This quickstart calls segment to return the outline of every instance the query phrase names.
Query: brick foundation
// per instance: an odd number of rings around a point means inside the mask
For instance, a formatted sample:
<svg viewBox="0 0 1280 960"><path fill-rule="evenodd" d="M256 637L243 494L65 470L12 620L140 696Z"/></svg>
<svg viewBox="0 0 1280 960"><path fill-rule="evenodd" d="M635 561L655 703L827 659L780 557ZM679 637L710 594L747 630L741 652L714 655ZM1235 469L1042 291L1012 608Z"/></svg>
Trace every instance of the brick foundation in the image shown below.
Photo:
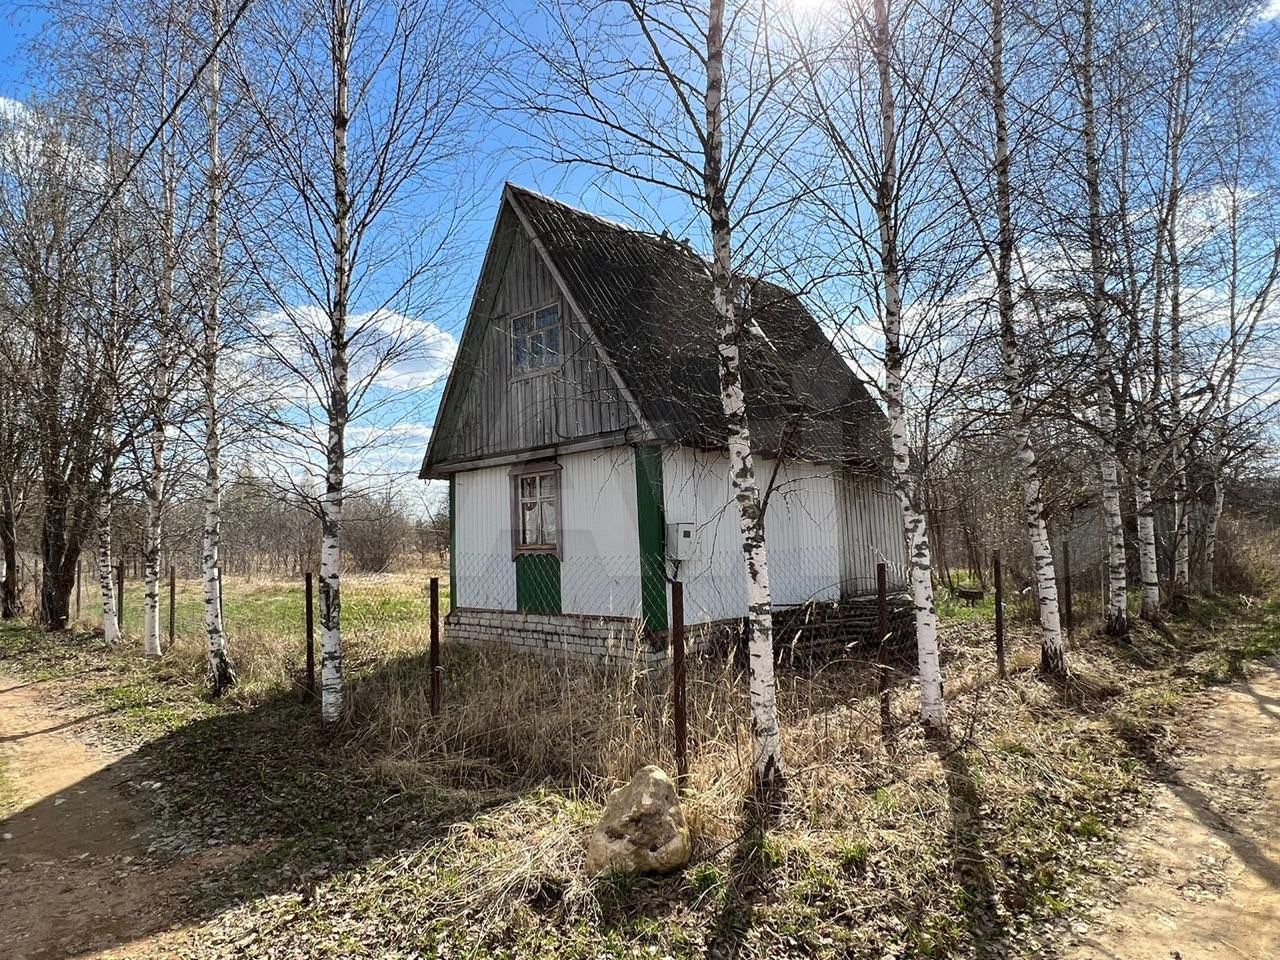
<svg viewBox="0 0 1280 960"><path fill-rule="evenodd" d="M668 654L663 646L653 649L649 639L642 636L638 619L574 614L541 614L473 608L456 608L447 615L444 622L444 635L449 641L480 645L501 645L534 653L592 659L640 659L650 662L664 661Z"/></svg>

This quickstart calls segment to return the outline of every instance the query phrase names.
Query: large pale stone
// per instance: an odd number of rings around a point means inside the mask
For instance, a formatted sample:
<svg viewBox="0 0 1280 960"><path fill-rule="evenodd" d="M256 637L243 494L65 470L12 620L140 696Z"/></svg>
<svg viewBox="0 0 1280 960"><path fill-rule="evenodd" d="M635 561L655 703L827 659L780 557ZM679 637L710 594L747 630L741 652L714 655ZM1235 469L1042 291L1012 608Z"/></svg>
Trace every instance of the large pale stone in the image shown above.
<svg viewBox="0 0 1280 960"><path fill-rule="evenodd" d="M589 842L585 869L590 876L606 872L665 873L687 864L691 854L690 834L674 782L661 768L650 765L639 770L630 782L612 792Z"/></svg>

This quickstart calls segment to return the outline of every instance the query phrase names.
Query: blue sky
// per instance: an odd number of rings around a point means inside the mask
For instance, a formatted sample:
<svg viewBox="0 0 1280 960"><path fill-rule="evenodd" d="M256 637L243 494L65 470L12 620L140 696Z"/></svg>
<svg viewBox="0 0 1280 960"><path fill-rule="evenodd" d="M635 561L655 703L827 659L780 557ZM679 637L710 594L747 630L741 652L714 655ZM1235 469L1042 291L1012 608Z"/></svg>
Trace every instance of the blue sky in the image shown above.
<svg viewBox="0 0 1280 960"><path fill-rule="evenodd" d="M502 185L507 179L611 218L657 229L667 227L678 235L691 235L692 213L681 201L654 195L654 191L602 180L596 172L553 164L541 158L518 130L483 118L477 131L485 150L472 170L467 189L475 191L469 219L457 239L453 258L459 266L450 275L440 316L413 318L434 322L455 340L461 337L465 316L499 200ZM404 392L378 409L365 423L355 425L355 438L385 431L386 437L367 458L367 476L385 473L394 479L416 474L445 380L438 362L430 386ZM0 97L23 101L40 92L39 79L29 67L28 45L39 37L45 18L40 5L18 0L0 0Z"/></svg>

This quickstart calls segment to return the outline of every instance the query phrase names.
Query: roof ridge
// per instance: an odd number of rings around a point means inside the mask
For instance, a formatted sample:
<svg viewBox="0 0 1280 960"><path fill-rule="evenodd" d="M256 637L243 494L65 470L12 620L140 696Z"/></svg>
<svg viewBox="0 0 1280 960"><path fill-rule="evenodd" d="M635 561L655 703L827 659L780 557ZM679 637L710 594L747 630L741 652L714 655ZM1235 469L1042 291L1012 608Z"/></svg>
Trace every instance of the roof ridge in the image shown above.
<svg viewBox="0 0 1280 960"><path fill-rule="evenodd" d="M688 242L675 237L664 228L662 233L647 229L643 229L606 217L535 190L507 180L504 186L518 193L526 194L551 205L573 213L578 216L593 220L611 228L651 240L668 243L674 248L709 263L710 259L699 252Z"/></svg>

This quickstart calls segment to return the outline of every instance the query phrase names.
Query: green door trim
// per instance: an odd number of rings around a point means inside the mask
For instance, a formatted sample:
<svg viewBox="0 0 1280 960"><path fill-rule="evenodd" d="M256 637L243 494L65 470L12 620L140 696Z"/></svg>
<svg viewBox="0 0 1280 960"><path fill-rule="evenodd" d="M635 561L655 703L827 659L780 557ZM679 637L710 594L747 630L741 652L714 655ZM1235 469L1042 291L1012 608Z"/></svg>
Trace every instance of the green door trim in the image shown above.
<svg viewBox="0 0 1280 960"><path fill-rule="evenodd" d="M453 611L458 605L458 582L456 572L456 517L456 474L450 474L448 482L449 530L448 528L449 568L449 612Z"/></svg>
<svg viewBox="0 0 1280 960"><path fill-rule="evenodd" d="M551 552L518 554L515 559L516 575L516 604L518 612L546 614L561 614L561 570L560 559Z"/></svg>
<svg viewBox="0 0 1280 960"><path fill-rule="evenodd" d="M662 453L660 447L636 447L635 451L638 533L642 616L646 631L666 630L668 626L667 584L664 548L664 526Z"/></svg>

